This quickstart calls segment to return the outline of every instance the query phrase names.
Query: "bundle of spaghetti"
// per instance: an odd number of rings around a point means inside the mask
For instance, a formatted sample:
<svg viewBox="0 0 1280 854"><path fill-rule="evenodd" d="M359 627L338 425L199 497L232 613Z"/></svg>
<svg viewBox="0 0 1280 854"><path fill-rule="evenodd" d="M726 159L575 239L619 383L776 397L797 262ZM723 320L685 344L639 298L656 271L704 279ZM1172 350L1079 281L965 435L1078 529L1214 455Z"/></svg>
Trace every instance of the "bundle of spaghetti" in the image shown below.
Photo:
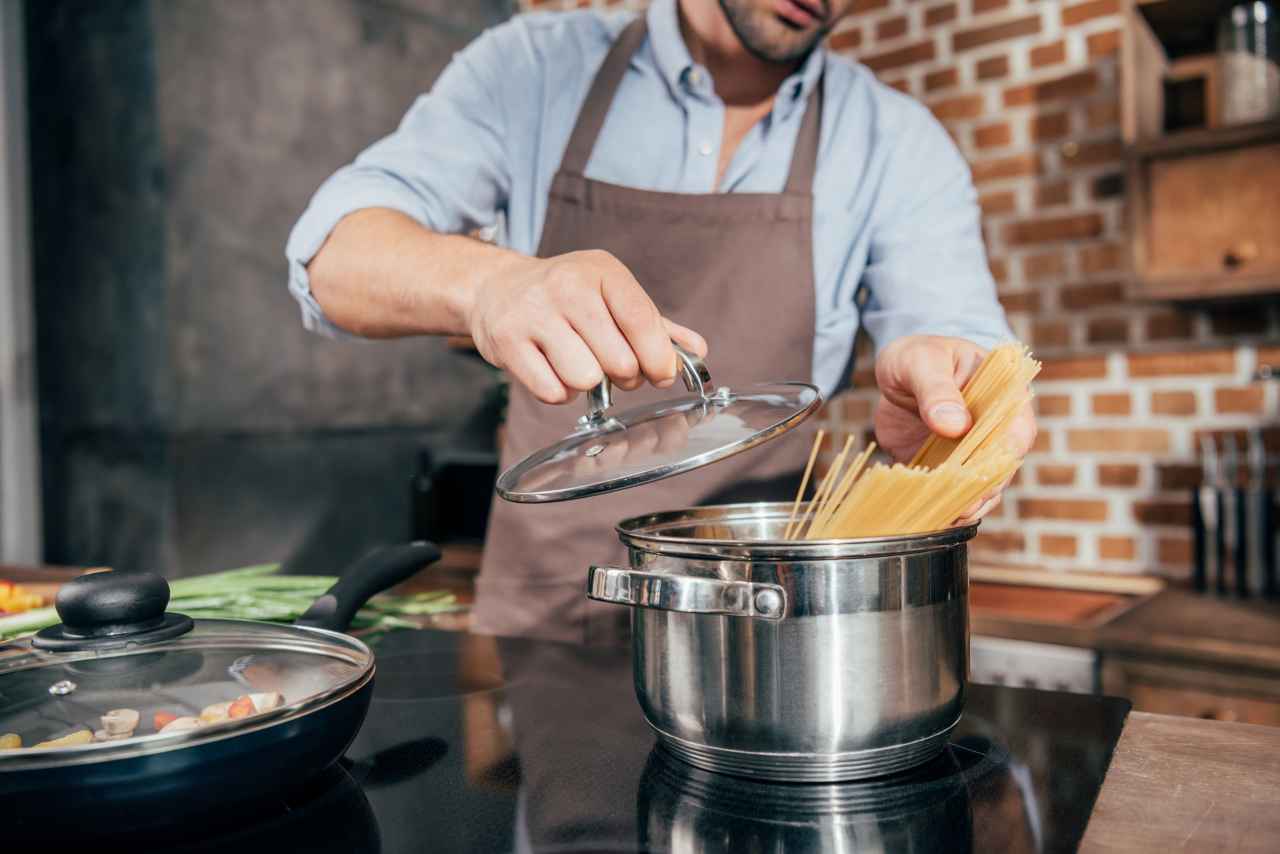
<svg viewBox="0 0 1280 854"><path fill-rule="evenodd" d="M974 420L973 426L961 439L951 439L933 434L925 442L910 463L935 468L947 461L967 461L975 451L1002 436L1009 423L1027 401L1031 399L1030 383L1041 369L1041 363L1031 358L1029 349L1014 341L995 347L984 359L962 390L964 401ZM957 451L961 457L956 460Z"/></svg>
<svg viewBox="0 0 1280 854"><path fill-rule="evenodd" d="M876 443L871 443L862 453L849 457L853 440L849 437L809 501L806 516L800 514L801 503L823 436L821 431L816 439L783 539L822 539L901 535L938 530L950 526L979 500L1014 475L1022 459L1006 446L1010 426L1030 397L1029 384L1041 367L1021 344L1012 343L995 348L984 360L962 391L974 425L960 440L931 436L909 464L868 464Z"/></svg>

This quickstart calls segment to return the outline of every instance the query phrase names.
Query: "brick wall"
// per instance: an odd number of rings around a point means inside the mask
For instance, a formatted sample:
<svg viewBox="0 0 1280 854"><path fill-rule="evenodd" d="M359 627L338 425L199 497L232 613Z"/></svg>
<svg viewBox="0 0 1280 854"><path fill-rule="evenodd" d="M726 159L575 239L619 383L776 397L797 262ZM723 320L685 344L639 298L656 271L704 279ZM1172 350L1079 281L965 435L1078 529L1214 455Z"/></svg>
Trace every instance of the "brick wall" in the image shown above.
<svg viewBox="0 0 1280 854"><path fill-rule="evenodd" d="M1195 447L1199 431L1255 427L1278 408L1276 385L1249 382L1257 364L1280 364L1280 323L1275 306L1255 305L1201 311L1124 299L1127 240L1118 94L1120 0L861 0L857 11L832 34L831 46L872 68L884 81L925 102L944 123L969 161L981 198L990 264L1014 329L1046 365L1037 386L1041 437L1002 506L984 526L974 550L985 555L1064 570L1153 571L1175 577L1187 575L1190 558L1188 486L1197 478ZM829 403L821 421L837 437L866 430L875 396L868 358L854 375L861 388ZM523 7L551 8L592 4L524 1Z"/></svg>

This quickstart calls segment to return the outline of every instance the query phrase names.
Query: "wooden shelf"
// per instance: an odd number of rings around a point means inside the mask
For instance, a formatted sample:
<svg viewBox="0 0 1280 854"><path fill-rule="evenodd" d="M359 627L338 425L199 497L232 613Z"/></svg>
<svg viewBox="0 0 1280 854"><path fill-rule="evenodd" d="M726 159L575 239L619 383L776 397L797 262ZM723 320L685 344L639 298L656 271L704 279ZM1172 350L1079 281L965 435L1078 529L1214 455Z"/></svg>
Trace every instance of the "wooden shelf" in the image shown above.
<svg viewBox="0 0 1280 854"><path fill-rule="evenodd" d="M1170 58L1213 50L1217 21L1222 8L1221 0L1136 0L1136 6L1149 27L1159 38Z"/></svg>
<svg viewBox="0 0 1280 854"><path fill-rule="evenodd" d="M1181 131L1135 143L1128 148L1131 157L1143 159L1184 156L1263 143L1280 138L1280 119L1229 127Z"/></svg>
<svg viewBox="0 0 1280 854"><path fill-rule="evenodd" d="M1252 274L1225 271L1220 274L1144 278L1139 285L1131 289L1129 296L1135 299L1190 302L1217 302L1246 299L1256 300L1260 295L1280 297L1280 272Z"/></svg>

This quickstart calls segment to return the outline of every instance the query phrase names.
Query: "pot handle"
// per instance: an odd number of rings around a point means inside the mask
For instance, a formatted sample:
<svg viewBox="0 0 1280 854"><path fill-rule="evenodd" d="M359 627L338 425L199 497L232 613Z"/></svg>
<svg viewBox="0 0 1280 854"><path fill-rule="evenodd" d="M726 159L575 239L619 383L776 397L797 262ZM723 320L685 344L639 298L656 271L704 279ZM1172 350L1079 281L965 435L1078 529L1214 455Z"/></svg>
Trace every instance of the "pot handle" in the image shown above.
<svg viewBox="0 0 1280 854"><path fill-rule="evenodd" d="M348 568L331 588L311 605L293 624L299 626L344 631L359 610L373 596L402 582L442 557L439 548L430 542L419 541L410 543L377 548Z"/></svg>
<svg viewBox="0 0 1280 854"><path fill-rule="evenodd" d="M685 613L751 617L776 621L781 619L786 612L787 602L785 590L778 585L648 572L609 566L592 566L589 571L587 597L597 601Z"/></svg>

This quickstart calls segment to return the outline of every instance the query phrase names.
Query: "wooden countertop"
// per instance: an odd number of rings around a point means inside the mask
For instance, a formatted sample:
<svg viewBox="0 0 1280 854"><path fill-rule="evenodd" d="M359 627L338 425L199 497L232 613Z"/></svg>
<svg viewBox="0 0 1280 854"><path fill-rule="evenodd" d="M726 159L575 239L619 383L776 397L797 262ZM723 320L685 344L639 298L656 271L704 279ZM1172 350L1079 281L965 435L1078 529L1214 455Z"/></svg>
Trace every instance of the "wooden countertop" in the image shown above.
<svg viewBox="0 0 1280 854"><path fill-rule="evenodd" d="M1079 851L1086 852L1189 851L1233 852L1274 852L1280 844L1280 728L1210 721L1133 712L1127 720Z"/></svg>
<svg viewBox="0 0 1280 854"><path fill-rule="evenodd" d="M1280 602L1239 599L1194 593L1186 590L1168 589L1096 630L1096 647L1104 653L1135 654L1153 658L1171 659L1191 663L1256 669L1280 673Z"/></svg>

